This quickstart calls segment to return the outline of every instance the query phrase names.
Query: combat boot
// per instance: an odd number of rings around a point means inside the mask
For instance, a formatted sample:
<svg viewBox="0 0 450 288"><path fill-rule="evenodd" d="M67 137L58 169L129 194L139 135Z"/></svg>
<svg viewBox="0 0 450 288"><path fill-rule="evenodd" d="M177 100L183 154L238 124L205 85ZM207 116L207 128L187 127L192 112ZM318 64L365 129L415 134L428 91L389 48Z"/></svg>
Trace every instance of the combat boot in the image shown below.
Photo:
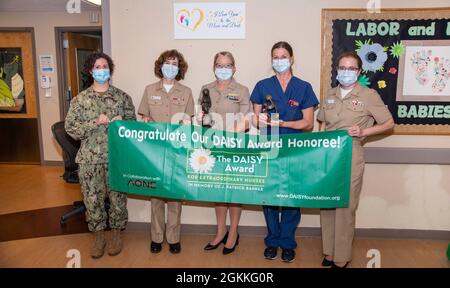
<svg viewBox="0 0 450 288"><path fill-rule="evenodd" d="M93 259L97 259L102 257L104 254L104 252L106 244L104 231L99 231L94 233L94 241L91 250L91 256Z"/></svg>
<svg viewBox="0 0 450 288"><path fill-rule="evenodd" d="M115 256L119 254L121 252L122 248L121 230L119 229L112 229L111 234L112 232L112 238L108 248L108 254L111 256Z"/></svg>

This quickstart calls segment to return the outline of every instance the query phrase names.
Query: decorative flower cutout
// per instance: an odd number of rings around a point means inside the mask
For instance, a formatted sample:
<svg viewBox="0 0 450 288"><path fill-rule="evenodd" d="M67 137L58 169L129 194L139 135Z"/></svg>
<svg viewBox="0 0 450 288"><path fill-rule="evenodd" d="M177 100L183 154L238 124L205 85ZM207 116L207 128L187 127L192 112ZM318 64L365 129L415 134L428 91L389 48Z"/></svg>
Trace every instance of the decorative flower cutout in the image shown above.
<svg viewBox="0 0 450 288"><path fill-rule="evenodd" d="M397 74L398 70L394 67L393 67L389 69L389 73L393 75Z"/></svg>
<svg viewBox="0 0 450 288"><path fill-rule="evenodd" d="M386 81L384 80L379 81L377 82L379 89L383 89L387 87Z"/></svg>
<svg viewBox="0 0 450 288"><path fill-rule="evenodd" d="M359 78L358 79L359 84L366 87L370 86L371 84L370 80L368 76L364 74L360 74Z"/></svg>
<svg viewBox="0 0 450 288"><path fill-rule="evenodd" d="M396 42L390 47L390 51L391 55L395 58L398 58L403 55L406 51L406 47L400 42Z"/></svg>
<svg viewBox="0 0 450 288"><path fill-rule="evenodd" d="M374 44L365 44L361 46L357 53L363 61L363 67L362 67L364 71L368 71L375 72L384 70L384 65L388 58L388 54L384 51L386 50L381 44L376 43Z"/></svg>

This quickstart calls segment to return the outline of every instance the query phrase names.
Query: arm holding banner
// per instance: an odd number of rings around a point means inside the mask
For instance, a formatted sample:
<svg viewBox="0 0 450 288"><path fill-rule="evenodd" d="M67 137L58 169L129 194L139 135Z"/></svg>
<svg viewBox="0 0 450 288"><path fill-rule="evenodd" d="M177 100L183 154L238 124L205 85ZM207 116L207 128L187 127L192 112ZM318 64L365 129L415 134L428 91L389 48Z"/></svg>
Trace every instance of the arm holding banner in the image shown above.
<svg viewBox="0 0 450 288"><path fill-rule="evenodd" d="M312 107L302 110L303 115L303 119L295 121L285 121L280 123L280 127L290 128L302 130L309 130L313 129L314 125L314 109L315 108Z"/></svg>
<svg viewBox="0 0 450 288"><path fill-rule="evenodd" d="M79 95L72 100L68 113L65 119L65 129L68 134L73 138L77 140L83 140L87 138L91 135L92 131L98 129L99 125L101 125L108 120L103 118L107 115L100 114L98 118L92 121L84 121L81 118L81 112L84 108L82 107L81 102L83 96Z"/></svg>
<svg viewBox="0 0 450 288"><path fill-rule="evenodd" d="M184 116L181 124L189 125L193 123L193 117L195 114L195 108L194 101L193 97L192 92L190 92L188 102L186 107L185 116Z"/></svg>
<svg viewBox="0 0 450 288"><path fill-rule="evenodd" d="M251 115L248 114L252 112L251 108L250 97L249 89L245 86L244 90L239 106L240 113L238 115L238 121L235 125L234 130L234 132L243 132L247 131L250 127Z"/></svg>
<svg viewBox="0 0 450 288"><path fill-rule="evenodd" d="M360 137L364 137L381 134L390 130L394 128L395 124L392 116L378 93L374 90L369 90L373 93L369 93L368 102L369 103L368 108L372 116L375 120L377 124L371 127L362 130Z"/></svg>
<svg viewBox="0 0 450 288"><path fill-rule="evenodd" d="M124 109L123 114L124 112L123 118L122 116L123 120L125 120L136 121L136 117L135 108L132 101L131 97L129 95L125 94L125 98Z"/></svg>
<svg viewBox="0 0 450 288"><path fill-rule="evenodd" d="M143 94L138 110L138 114L142 116L142 118L143 122L147 123L150 122L154 122L153 118L150 115L150 110L148 105L147 86Z"/></svg>
<svg viewBox="0 0 450 288"><path fill-rule="evenodd" d="M368 128L362 129L358 126L353 126L348 129L348 132L350 136L358 137L360 138L381 134L394 128L395 124L393 119L388 119L385 123L381 124L377 124L373 126Z"/></svg>

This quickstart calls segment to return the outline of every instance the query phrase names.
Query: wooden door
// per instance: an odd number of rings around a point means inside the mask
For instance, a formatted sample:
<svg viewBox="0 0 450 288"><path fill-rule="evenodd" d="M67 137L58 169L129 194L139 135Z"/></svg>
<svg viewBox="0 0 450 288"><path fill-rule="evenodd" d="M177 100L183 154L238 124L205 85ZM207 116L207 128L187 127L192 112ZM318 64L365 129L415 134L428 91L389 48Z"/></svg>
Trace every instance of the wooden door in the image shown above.
<svg viewBox="0 0 450 288"><path fill-rule="evenodd" d="M14 90L14 87L8 87L11 83L5 79L6 65L16 62L19 68L15 70L16 75L9 75L19 77L21 83L23 83L21 90L23 91L18 99L14 99L14 104L6 107L0 107L0 118L8 118L37 119L37 106L35 70L34 61L33 41L31 32L0 32L0 52L5 54L5 51L12 50L16 56L13 61L11 57L6 57L0 67L0 79L2 79L2 90L8 89L10 91Z"/></svg>
<svg viewBox="0 0 450 288"><path fill-rule="evenodd" d="M41 163L41 155L37 101L35 59L33 33L32 31L0 31L0 97L1 101L0 110L0 163L29 164L37 164Z"/></svg>
<svg viewBox="0 0 450 288"><path fill-rule="evenodd" d="M69 33L71 32L65 34L67 42L66 53L67 69L68 89L72 97L75 97L80 92L87 88L88 88L87 77L83 70L85 59L90 54L97 51L101 51L101 38L77 33Z"/></svg>

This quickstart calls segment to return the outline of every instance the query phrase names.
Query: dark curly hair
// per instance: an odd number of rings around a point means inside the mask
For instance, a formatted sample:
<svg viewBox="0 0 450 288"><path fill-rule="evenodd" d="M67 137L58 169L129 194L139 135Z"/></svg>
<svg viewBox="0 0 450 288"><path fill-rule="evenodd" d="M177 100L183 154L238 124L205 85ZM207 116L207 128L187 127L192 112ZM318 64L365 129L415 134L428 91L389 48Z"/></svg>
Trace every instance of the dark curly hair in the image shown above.
<svg viewBox="0 0 450 288"><path fill-rule="evenodd" d="M115 66L111 57L104 53L100 52L96 52L89 55L88 56L84 64L84 67L83 72L87 75L88 79L88 84L91 85L94 81L91 72L94 68L95 62L99 59L104 59L107 61L111 76L113 75L114 69Z"/></svg>
<svg viewBox="0 0 450 288"><path fill-rule="evenodd" d="M161 69L165 61L169 59L178 59L178 63L179 71L176 77L174 78L178 81L184 79L184 77L187 71L188 67L188 65L184 58L182 54L176 50L168 50L164 52L163 52L155 62L154 72L157 77L161 79L164 78Z"/></svg>

